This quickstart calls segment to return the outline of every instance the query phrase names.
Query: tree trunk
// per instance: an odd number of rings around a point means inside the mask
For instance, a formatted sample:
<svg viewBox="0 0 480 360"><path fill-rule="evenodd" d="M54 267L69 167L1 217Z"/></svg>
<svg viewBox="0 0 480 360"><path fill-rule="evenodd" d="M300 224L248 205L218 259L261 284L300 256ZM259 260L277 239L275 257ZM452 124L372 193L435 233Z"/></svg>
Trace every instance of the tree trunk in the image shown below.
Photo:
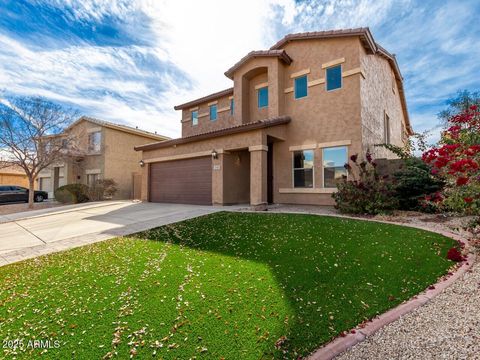
<svg viewBox="0 0 480 360"><path fill-rule="evenodd" d="M29 187L28 202L28 206L31 210L33 208L34 204L34 180L33 178L29 178Z"/></svg>

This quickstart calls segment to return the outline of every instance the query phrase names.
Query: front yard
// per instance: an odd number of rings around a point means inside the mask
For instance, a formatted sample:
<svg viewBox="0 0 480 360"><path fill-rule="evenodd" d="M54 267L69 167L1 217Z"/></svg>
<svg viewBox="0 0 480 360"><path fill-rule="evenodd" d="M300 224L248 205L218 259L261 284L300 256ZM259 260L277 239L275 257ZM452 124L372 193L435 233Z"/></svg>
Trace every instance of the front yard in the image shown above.
<svg viewBox="0 0 480 360"><path fill-rule="evenodd" d="M129 356L168 358L245 358L252 359L306 355L339 334L417 294L447 271L452 263L444 258L453 241L440 235L416 229L377 223L311 215L235 213L224 212L206 216L141 233L134 237L116 239L7 266L0 268L0 340L22 340L23 346L13 350L4 344L4 355L16 353L18 358L31 358L34 353L45 352L46 358L125 358ZM52 341L50 349L33 349L27 345L31 339Z"/></svg>

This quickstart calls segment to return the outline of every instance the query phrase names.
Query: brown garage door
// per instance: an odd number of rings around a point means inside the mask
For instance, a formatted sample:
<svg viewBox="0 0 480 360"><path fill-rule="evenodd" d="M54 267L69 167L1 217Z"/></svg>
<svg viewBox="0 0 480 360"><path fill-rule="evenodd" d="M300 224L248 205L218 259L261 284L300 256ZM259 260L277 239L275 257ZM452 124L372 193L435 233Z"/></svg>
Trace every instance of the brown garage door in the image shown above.
<svg viewBox="0 0 480 360"><path fill-rule="evenodd" d="M212 205L212 163L210 157L188 159L157 163L150 164L150 202L161 202L191 204Z"/></svg>

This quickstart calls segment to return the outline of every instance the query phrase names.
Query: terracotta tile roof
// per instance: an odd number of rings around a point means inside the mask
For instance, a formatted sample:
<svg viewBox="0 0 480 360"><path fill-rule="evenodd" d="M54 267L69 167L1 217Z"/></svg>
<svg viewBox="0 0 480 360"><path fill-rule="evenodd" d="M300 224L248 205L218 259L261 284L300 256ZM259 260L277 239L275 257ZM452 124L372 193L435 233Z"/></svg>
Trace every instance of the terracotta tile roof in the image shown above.
<svg viewBox="0 0 480 360"><path fill-rule="evenodd" d="M67 129L71 128L82 121L88 121L97 125L102 126L129 133L131 133L150 138L154 140L166 140L170 139L169 137L150 132L136 128L121 124L114 123L99 119L86 116L82 116L76 121L70 125Z"/></svg>
<svg viewBox="0 0 480 360"><path fill-rule="evenodd" d="M238 125L231 127L202 133L186 137L168 140L139 146L135 147L135 150L139 151L144 150L150 150L162 148L170 146L198 141L217 137L239 133L259 129L290 123L291 119L289 116L280 116L280 117L265 119L254 122Z"/></svg>
<svg viewBox="0 0 480 360"><path fill-rule="evenodd" d="M199 104L207 101L212 100L228 95L232 95L233 93L233 87L227 89L219 91L197 99L191 101L186 103L175 106L174 107L175 110L180 110L185 108L189 108Z"/></svg>
<svg viewBox="0 0 480 360"><path fill-rule="evenodd" d="M287 51L283 50L263 50L251 51L238 62L229 69L224 73L228 78L233 79L233 75L236 70L246 62L252 58L265 57L277 57L281 60L288 65L293 61L290 57L286 52Z"/></svg>
<svg viewBox="0 0 480 360"><path fill-rule="evenodd" d="M376 53L376 44L370 31L368 27L363 28L345 29L313 32L309 32L290 34L286 36L271 47L269 50L280 49L287 43L294 40L316 39L333 38L344 37L359 36L367 51L371 53Z"/></svg>

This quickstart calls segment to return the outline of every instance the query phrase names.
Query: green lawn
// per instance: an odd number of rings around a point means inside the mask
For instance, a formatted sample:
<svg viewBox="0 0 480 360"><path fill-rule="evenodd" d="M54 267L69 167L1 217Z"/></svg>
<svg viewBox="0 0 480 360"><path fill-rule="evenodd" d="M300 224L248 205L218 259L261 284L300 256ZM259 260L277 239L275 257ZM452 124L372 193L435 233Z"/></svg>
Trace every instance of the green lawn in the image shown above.
<svg viewBox="0 0 480 360"><path fill-rule="evenodd" d="M299 355L306 355L341 332L396 305L421 291L447 271L452 264L445 256L453 241L445 237L421 230L377 223L308 215L237 213L223 212L144 232L134 237L116 239L7 266L0 268L0 340L22 339L25 347L16 350L17 358L31 358L43 350L26 347L30 339L59 340L59 347L46 350L44 358L59 359L69 358L94 359L115 357L123 359L132 354L139 358L187 359L192 357L222 359L240 358L253 359L278 357L295 358ZM3 349L4 355L10 354L8 349Z"/></svg>

